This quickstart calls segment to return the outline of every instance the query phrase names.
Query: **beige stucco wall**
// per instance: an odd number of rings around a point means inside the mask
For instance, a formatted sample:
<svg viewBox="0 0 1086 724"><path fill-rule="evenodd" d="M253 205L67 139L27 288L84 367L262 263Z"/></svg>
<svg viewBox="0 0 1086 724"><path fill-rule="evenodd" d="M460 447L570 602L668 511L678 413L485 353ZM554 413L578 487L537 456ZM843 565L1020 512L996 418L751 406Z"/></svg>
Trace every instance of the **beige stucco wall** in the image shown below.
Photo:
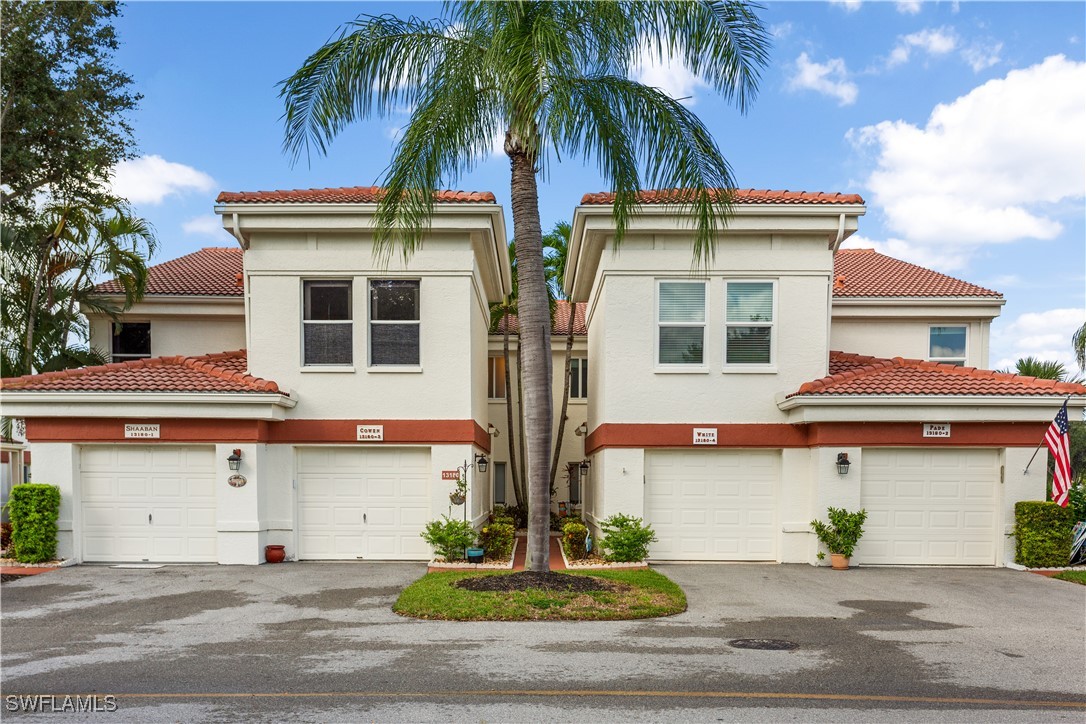
<svg viewBox="0 0 1086 724"><path fill-rule="evenodd" d="M929 355L929 331L932 326L967 326L966 366L987 368L989 363L989 337L990 321L984 320L958 318L936 319L929 318L913 319L887 318L844 318L835 311L830 332L830 349L887 358L898 356L910 359L927 359Z"/></svg>
<svg viewBox="0 0 1086 724"><path fill-rule="evenodd" d="M151 322L151 356L190 356L237 350L245 347L245 323L242 302L238 299L233 315L192 314L179 316L156 314L151 304L141 304L141 309L122 315L122 321ZM101 316L92 316L90 320L91 337L90 344L109 356L112 349L112 319Z"/></svg>

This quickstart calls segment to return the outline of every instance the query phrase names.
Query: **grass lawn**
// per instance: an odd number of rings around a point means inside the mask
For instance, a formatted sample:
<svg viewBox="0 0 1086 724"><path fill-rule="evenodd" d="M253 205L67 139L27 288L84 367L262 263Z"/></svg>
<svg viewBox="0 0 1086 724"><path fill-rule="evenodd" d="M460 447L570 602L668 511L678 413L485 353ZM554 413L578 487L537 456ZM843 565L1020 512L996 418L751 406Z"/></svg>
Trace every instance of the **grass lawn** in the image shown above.
<svg viewBox="0 0 1086 724"><path fill-rule="evenodd" d="M1086 571L1063 571L1051 577L1061 580L1068 581L1086 585Z"/></svg>
<svg viewBox="0 0 1086 724"><path fill-rule="evenodd" d="M460 580L480 576L479 571L462 571L429 573L405 589L393 607L393 611L402 615L425 619L458 620L621 620L667 616L685 611L687 606L685 594L677 585L665 576L649 569L630 569L605 571L565 572L572 576L590 576L608 581L614 590L579 593L533 589L508 591L470 591L452 585ZM484 576L506 576L511 572L500 571L480 574Z"/></svg>

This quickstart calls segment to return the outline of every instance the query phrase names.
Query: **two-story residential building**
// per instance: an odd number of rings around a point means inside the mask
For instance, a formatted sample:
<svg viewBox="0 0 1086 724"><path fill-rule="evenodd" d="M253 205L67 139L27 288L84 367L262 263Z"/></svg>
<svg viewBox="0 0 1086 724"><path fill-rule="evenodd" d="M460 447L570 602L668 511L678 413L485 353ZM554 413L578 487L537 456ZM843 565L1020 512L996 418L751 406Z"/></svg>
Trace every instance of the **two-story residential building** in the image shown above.
<svg viewBox="0 0 1086 724"><path fill-rule="evenodd" d="M660 537L650 553L655 560L748 560L815 563L817 547L807 523L833 505L871 512L857 563L1002 565L1015 500L1044 498L1044 450L1025 474L1025 464L1065 396L1081 409L1086 388L987 372L988 328L1005 300L995 292L866 250L840 250L866 210L859 196L741 191L710 268L692 271L691 221L668 193L647 192L625 241L615 250L608 194L589 194L575 212L566 301L556 308L552 341L556 417L560 412L567 333L574 332L568 413L564 426L555 500L580 505L591 526L617 512L644 516ZM113 365L2 381L5 414L25 418L38 480L62 487L61 554L85 561L261 562L264 544L284 544L295 559L423 559L430 553L418 535L426 521L446 514L480 523L494 503L514 503L509 440L518 440L516 316L491 324L489 308L511 288L502 212L490 194L438 191L426 243L409 259L375 260L372 234L377 188L220 194L216 209L238 247L207 249L153 267L147 295L119 322L91 316L92 343L113 354ZM466 506L451 506L447 494L462 471L471 482ZM506 385L505 324L509 332L509 380Z"/></svg>

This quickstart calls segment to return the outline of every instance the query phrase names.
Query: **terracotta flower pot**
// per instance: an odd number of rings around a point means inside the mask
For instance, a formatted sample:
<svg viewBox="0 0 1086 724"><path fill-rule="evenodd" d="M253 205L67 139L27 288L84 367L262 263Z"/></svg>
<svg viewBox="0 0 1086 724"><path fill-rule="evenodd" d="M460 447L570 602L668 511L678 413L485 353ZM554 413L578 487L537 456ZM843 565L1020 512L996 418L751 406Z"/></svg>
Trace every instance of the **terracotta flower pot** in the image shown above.
<svg viewBox="0 0 1086 724"><path fill-rule="evenodd" d="M285 545L267 545L265 548L265 559L267 563L282 563L285 559Z"/></svg>
<svg viewBox="0 0 1086 724"><path fill-rule="evenodd" d="M833 570L848 570L850 566L850 558L840 554L831 553L831 565Z"/></svg>

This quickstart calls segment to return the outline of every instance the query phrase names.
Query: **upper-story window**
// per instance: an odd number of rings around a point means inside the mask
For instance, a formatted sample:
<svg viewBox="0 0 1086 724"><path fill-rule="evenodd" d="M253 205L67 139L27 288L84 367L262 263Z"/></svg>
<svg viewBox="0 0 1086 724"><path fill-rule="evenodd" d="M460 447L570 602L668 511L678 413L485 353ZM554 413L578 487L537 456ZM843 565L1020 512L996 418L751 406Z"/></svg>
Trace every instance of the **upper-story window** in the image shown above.
<svg viewBox="0 0 1086 724"><path fill-rule="evenodd" d="M707 312L707 284L703 281L685 281L659 281L657 300L657 364L661 366L675 366L704 367L704 343Z"/></svg>
<svg viewBox="0 0 1086 724"><path fill-rule="evenodd" d="M372 280L370 284L370 364L374 366L418 366L420 362L420 282L416 280Z"/></svg>
<svg viewBox="0 0 1086 724"><path fill-rule="evenodd" d="M353 359L352 283L345 280L315 280L303 282L303 365L352 365Z"/></svg>
<svg viewBox="0 0 1086 724"><path fill-rule="evenodd" d="M967 335L967 327L963 325L956 325L952 326L931 326L929 332L929 360L963 366L966 359Z"/></svg>
<svg viewBox="0 0 1086 724"><path fill-rule="evenodd" d="M502 356L492 356L488 358L488 398L493 399L506 399L505 370L505 358Z"/></svg>
<svg viewBox="0 0 1086 724"><path fill-rule="evenodd" d="M587 399L588 395L588 360L585 358L579 358L575 357L570 359L570 390L569 397L572 399Z"/></svg>
<svg viewBox="0 0 1086 724"><path fill-rule="evenodd" d="M136 359L147 358L151 356L151 334L149 322L124 322L113 324L113 332L111 349L113 362L121 362Z"/></svg>
<svg viewBox="0 0 1086 724"><path fill-rule="evenodd" d="M725 281L725 366L768 366L774 364L775 315L775 283L771 281Z"/></svg>

